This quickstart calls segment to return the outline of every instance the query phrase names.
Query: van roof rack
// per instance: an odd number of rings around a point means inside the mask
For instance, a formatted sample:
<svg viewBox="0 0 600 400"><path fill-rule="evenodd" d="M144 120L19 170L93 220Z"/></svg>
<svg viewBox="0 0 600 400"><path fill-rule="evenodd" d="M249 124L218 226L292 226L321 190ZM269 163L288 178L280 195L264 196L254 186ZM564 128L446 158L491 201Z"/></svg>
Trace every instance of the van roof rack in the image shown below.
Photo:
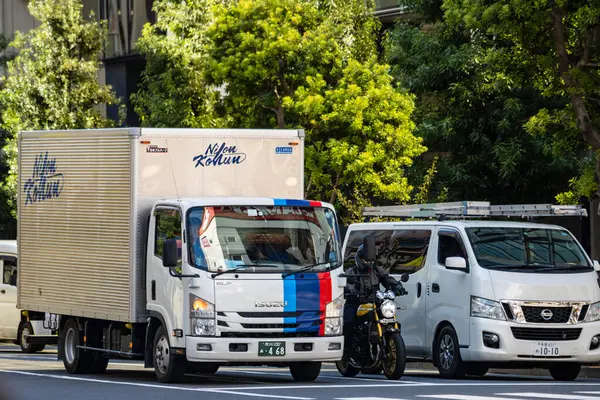
<svg viewBox="0 0 600 400"><path fill-rule="evenodd" d="M402 205L371 207L364 207L362 216L369 217L420 218L432 218L436 217L440 220L447 219L483 218L492 217L519 217L523 218L547 216L571 216L588 217L587 210L580 205L525 204L505 205L492 205L486 201L462 201L454 202Z"/></svg>

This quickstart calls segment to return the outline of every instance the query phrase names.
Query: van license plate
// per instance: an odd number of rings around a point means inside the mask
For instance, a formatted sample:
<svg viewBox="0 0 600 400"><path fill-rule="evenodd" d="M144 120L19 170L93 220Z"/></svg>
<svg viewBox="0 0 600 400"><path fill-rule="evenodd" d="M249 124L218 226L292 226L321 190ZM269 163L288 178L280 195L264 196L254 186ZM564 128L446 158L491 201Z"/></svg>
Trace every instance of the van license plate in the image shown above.
<svg viewBox="0 0 600 400"><path fill-rule="evenodd" d="M259 342L258 356L285 356L286 347L284 342Z"/></svg>
<svg viewBox="0 0 600 400"><path fill-rule="evenodd" d="M554 342L536 342L534 349L534 356L543 357L556 357L560 355L558 343Z"/></svg>

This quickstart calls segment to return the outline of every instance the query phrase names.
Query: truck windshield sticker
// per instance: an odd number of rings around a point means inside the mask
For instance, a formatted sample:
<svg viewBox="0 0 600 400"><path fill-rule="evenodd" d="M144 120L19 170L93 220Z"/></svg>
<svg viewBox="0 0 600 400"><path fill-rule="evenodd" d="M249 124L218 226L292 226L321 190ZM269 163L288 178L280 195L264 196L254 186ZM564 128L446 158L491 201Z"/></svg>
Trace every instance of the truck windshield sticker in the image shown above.
<svg viewBox="0 0 600 400"><path fill-rule="evenodd" d="M208 146L204 153L196 156L192 159L196 163L194 167L216 166L237 164L241 164L246 158L246 153L239 153L236 146L229 146L225 143L216 143Z"/></svg>
<svg viewBox="0 0 600 400"><path fill-rule="evenodd" d="M25 205L37 202L41 202L45 200L59 197L64 187L64 175L61 173L57 173L56 164L56 158L49 159L48 152L36 156L32 175L27 181L24 186L25 198Z"/></svg>

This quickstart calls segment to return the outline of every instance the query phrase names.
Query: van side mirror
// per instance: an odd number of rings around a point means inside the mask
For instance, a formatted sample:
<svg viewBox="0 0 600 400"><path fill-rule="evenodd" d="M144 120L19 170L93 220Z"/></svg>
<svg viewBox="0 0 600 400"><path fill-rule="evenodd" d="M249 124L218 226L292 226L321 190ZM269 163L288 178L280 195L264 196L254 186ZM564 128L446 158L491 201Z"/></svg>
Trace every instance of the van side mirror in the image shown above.
<svg viewBox="0 0 600 400"><path fill-rule="evenodd" d="M404 283L408 281L409 279L409 274L407 273L403 273L401 276L400 280Z"/></svg>
<svg viewBox="0 0 600 400"><path fill-rule="evenodd" d="M363 255L365 260L369 262L375 260L376 256L375 243L375 238L371 235L369 235L364 238L363 243Z"/></svg>
<svg viewBox="0 0 600 400"><path fill-rule="evenodd" d="M461 257L450 257L446 258L445 263L446 268L450 269L461 270L466 270L467 268L466 262L465 258Z"/></svg>
<svg viewBox="0 0 600 400"><path fill-rule="evenodd" d="M593 260L593 264L594 268L595 271L600 272L600 264L599 260Z"/></svg>
<svg viewBox="0 0 600 400"><path fill-rule="evenodd" d="M169 268L173 268L177 266L178 260L178 250L177 241L174 239L164 240L163 249L163 266Z"/></svg>

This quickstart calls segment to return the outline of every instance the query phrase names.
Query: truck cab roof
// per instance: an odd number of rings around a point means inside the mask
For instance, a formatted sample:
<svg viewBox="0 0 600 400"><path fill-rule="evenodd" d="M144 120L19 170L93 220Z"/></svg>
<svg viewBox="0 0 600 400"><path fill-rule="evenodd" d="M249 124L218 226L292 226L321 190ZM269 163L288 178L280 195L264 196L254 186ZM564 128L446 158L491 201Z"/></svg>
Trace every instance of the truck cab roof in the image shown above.
<svg viewBox="0 0 600 400"><path fill-rule="evenodd" d="M332 205L326 202L298 199L288 199L257 197L230 197L223 197L175 198L168 198L157 201L156 204L167 205L178 205L186 207L184 208L207 206L285 206L308 207L324 207L333 209Z"/></svg>

